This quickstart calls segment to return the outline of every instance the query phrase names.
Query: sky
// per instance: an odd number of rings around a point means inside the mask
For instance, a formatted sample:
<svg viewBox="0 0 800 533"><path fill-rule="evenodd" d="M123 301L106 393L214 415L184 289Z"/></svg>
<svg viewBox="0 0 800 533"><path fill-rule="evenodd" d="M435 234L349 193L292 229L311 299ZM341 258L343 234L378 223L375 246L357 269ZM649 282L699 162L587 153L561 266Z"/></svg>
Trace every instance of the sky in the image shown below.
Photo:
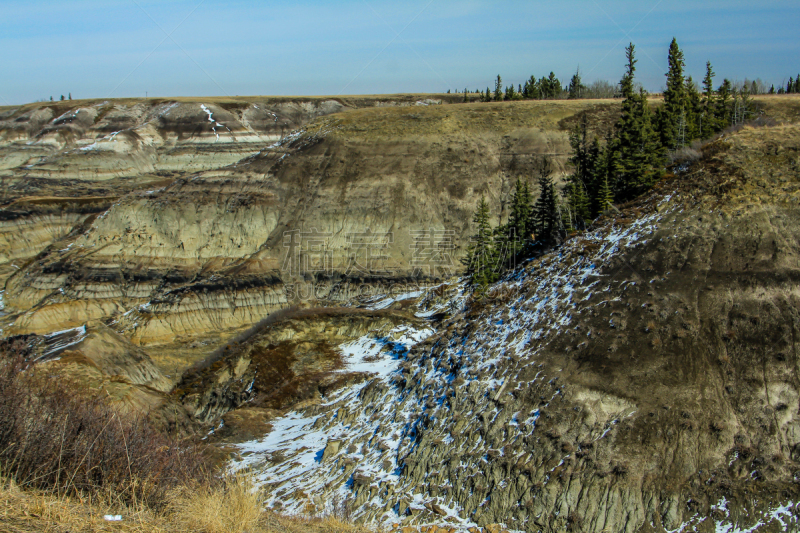
<svg viewBox="0 0 800 533"><path fill-rule="evenodd" d="M485 89L499 73L506 83L522 83L532 75L540 77L554 71L564 85L579 67L584 83L602 79L616 83L624 71L624 46L633 41L637 51L637 80L651 91L660 91L664 84L669 43L674 36L685 53L687 74L700 81L710 60L717 75L716 82L759 78L777 86L800 72L800 39L797 35L800 7L798 0L704 0L524 0L406 0L398 3L375 0L304 1L142 0L46 0L0 1L0 105L13 105L70 94L75 98L264 95L341 95Z"/></svg>

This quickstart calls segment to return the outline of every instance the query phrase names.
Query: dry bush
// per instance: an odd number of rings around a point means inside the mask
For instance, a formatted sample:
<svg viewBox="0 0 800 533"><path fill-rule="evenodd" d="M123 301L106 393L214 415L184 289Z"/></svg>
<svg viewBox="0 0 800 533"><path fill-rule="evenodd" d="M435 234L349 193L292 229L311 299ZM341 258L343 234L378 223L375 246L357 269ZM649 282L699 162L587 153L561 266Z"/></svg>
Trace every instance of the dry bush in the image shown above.
<svg viewBox="0 0 800 533"><path fill-rule="evenodd" d="M617 86L605 80L597 80L584 89L581 94L581 98L600 99L616 98L619 94Z"/></svg>
<svg viewBox="0 0 800 533"><path fill-rule="evenodd" d="M687 166L699 160L702 156L701 152L694 148L686 146L670 153L669 157L671 165L676 166Z"/></svg>
<svg viewBox="0 0 800 533"><path fill-rule="evenodd" d="M178 489L173 493L168 511L172 523L188 531L204 533L229 533L255 530L265 518L262 508L262 492L255 487L252 477L245 474L237 474L227 478L221 483L213 486L207 485L194 490Z"/></svg>
<svg viewBox="0 0 800 533"><path fill-rule="evenodd" d="M0 471L21 487L48 490L61 494L74 493L93 495L112 492L121 503L142 503L154 508L163 507L167 494L174 486L190 484L208 475L202 450L168 437L154 429L145 417L117 412L101 395L88 396L43 369L25 362L21 353L0 353Z"/></svg>

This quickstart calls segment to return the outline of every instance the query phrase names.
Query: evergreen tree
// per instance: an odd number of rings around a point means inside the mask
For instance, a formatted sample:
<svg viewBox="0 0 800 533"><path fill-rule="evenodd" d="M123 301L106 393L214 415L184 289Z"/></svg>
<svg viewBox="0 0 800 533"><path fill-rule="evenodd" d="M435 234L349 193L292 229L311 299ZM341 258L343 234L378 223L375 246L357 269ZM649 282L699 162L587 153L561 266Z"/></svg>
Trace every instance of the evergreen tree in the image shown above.
<svg viewBox="0 0 800 533"><path fill-rule="evenodd" d="M557 204L557 195L555 187L550 176L550 168L545 160L543 163L538 182L539 183L540 195L533 207L532 214L532 219L534 230L534 234L537 241L544 244L550 244L557 243L561 238L563 231L562 223Z"/></svg>
<svg viewBox="0 0 800 533"><path fill-rule="evenodd" d="M502 84L502 79L500 75L498 74L496 81L494 95L494 100L497 101L502 101L503 99Z"/></svg>
<svg viewBox="0 0 800 533"><path fill-rule="evenodd" d="M691 141L702 137L701 126L702 128L702 122L701 118L703 111L701 96L691 76L686 79L685 93L686 95L685 120L685 137L684 144Z"/></svg>
<svg viewBox="0 0 800 533"><path fill-rule="evenodd" d="M570 230L584 230L591 218L590 203L586 190L576 181L572 181L566 185L565 191L567 199L567 210L568 208L567 225Z"/></svg>
<svg viewBox="0 0 800 533"><path fill-rule="evenodd" d="M572 150L571 160L574 170L565 189L569 213L570 227L574 229L583 229L591 218L589 194L595 187L599 153L599 143L595 137L594 142L589 142L588 116L583 112L579 125L571 132L569 139Z"/></svg>
<svg viewBox="0 0 800 533"><path fill-rule="evenodd" d="M598 149L598 154L597 161L594 172L594 182L587 192L590 203L591 213L592 218L596 217L604 212L608 207L604 204L605 200L614 201L614 180L621 166L619 160L619 153L616 149L617 140L614 133L609 132L605 140L605 144L602 150ZM599 147L599 141L595 139L595 145Z"/></svg>
<svg viewBox="0 0 800 533"><path fill-rule="evenodd" d="M680 49L674 37L669 48L668 62L669 67L666 75L667 79L666 88L664 92L664 104L660 110L659 117L659 126L662 146L673 150L679 147L681 125L685 130L686 108L686 96L684 74L684 58L683 53Z"/></svg>
<svg viewBox="0 0 800 533"><path fill-rule="evenodd" d="M597 206L598 214L601 214L610 208L613 203L614 195L611 187L609 184L607 174L603 179L598 190L595 202Z"/></svg>
<svg viewBox="0 0 800 533"><path fill-rule="evenodd" d="M71 102L72 98L71 93L72 92L68 93L68 98Z"/></svg>
<svg viewBox="0 0 800 533"><path fill-rule="evenodd" d="M559 97L562 90L561 84L558 78L555 77L554 72L551 71L547 79L548 94L547 94L546 98L555 99Z"/></svg>
<svg viewBox="0 0 800 533"><path fill-rule="evenodd" d="M712 69L711 63L707 61L706 68L706 74L703 83L703 111L701 117L701 125L700 129L702 138L708 138L717 131L717 127L716 106L714 98L713 81L715 74Z"/></svg>
<svg viewBox="0 0 800 533"><path fill-rule="evenodd" d="M476 232L468 249L466 256L462 261L467 267L466 273L469 279L469 284L474 287L483 288L497 280L495 248L494 247L494 235L490 225L490 211L486 199L482 196L473 218Z"/></svg>
<svg viewBox="0 0 800 533"><path fill-rule="evenodd" d="M509 243L508 248L513 256L519 256L523 251L530 234L529 228L532 210L530 193L528 183L521 179L517 179L514 193L512 197L512 204L506 231Z"/></svg>
<svg viewBox="0 0 800 533"><path fill-rule="evenodd" d="M585 86L582 84L579 69L578 69L571 79L568 90L569 96L567 96L571 99L577 99L582 97Z"/></svg>
<svg viewBox="0 0 800 533"><path fill-rule="evenodd" d="M513 84L511 84L506 90L505 99L510 101L516 99L516 92Z"/></svg>
<svg viewBox="0 0 800 533"><path fill-rule="evenodd" d="M776 93L775 89L774 84L772 84L769 91L769 95L770 93L771 95Z"/></svg>
<svg viewBox="0 0 800 533"><path fill-rule="evenodd" d="M65 99L64 95L62 94L60 98L61 101L64 101Z"/></svg>
<svg viewBox="0 0 800 533"><path fill-rule="evenodd" d="M470 101L469 96L468 90L465 87L464 96L464 102L467 103Z"/></svg>
<svg viewBox="0 0 800 533"><path fill-rule="evenodd" d="M725 128L731 125L732 117L732 108L731 103L733 95L733 90L732 83L726 78L717 90L717 98L715 111L716 127L716 131L720 131Z"/></svg>
<svg viewBox="0 0 800 533"><path fill-rule="evenodd" d="M634 89L635 57L635 46L631 43L626 49L627 66L625 74L620 83L624 99L622 105L622 113L616 128L617 134L611 147L616 153L610 160L615 164L612 173L617 200L627 200L639 191L652 185L660 175L660 168L663 162L663 151L658 140L658 135L654 128L646 94L642 88L637 94Z"/></svg>
<svg viewBox="0 0 800 533"><path fill-rule="evenodd" d="M524 98L529 99L540 99L541 95L540 88L535 76L531 75L529 79L525 84L524 91Z"/></svg>

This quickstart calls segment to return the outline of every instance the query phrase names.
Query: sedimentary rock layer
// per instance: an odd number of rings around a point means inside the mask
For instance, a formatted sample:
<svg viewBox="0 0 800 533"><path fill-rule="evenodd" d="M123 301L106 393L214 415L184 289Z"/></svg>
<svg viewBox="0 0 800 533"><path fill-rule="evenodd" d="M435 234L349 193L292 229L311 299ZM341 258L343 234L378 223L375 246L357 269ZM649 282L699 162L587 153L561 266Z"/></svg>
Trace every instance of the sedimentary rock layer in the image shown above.
<svg viewBox="0 0 800 533"><path fill-rule="evenodd" d="M567 131L584 110L607 123L617 110L615 104L596 102L524 102L507 105L430 105L353 109L330 115L344 106L340 103L323 101L300 115L307 125L273 143L274 129L252 131L257 104L231 110L221 105L163 103L141 110L136 103L136 140L117 135L32 166L30 170L40 181L57 181L52 165L68 173L72 160L101 168L100 162L81 159L98 150L111 158L141 151L142 157L177 157L175 150L190 153L229 149L233 159L213 159L220 168L198 172L180 161L184 174L121 195L108 209L8 279L5 298L8 309L20 313L13 327L16 332L40 332L78 325L88 318L116 317L122 331L139 344L168 343L177 336L242 327L297 299L340 300L349 298L349 287L367 288L447 278L459 271L471 230L471 218L477 197L487 196L497 218L502 220L514 181L544 172L559 178L565 171L568 155ZM70 124L87 128L93 111L78 111ZM155 177L167 167L143 166L137 172ZM248 153L236 150L243 132L248 132ZM115 107L96 122L120 121ZM120 143L132 143L117 151L107 147ZM118 128L107 124L102 131Z"/></svg>

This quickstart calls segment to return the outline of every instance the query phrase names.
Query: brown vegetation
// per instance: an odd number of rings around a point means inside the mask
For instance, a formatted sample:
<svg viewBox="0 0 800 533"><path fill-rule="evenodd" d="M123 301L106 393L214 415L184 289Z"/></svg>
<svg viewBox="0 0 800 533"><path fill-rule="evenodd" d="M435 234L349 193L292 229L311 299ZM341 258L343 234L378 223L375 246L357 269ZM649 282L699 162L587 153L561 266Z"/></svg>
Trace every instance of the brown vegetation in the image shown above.
<svg viewBox="0 0 800 533"><path fill-rule="evenodd" d="M45 490L58 494L88 495L113 492L120 501L131 504L142 503L155 508L163 507L168 500L167 494L176 487L194 483L208 477L204 456L200 448L158 432L143 414L130 414L119 411L102 396L79 391L43 369L26 363L21 354L5 352L0 359L0 471L21 487Z"/></svg>

